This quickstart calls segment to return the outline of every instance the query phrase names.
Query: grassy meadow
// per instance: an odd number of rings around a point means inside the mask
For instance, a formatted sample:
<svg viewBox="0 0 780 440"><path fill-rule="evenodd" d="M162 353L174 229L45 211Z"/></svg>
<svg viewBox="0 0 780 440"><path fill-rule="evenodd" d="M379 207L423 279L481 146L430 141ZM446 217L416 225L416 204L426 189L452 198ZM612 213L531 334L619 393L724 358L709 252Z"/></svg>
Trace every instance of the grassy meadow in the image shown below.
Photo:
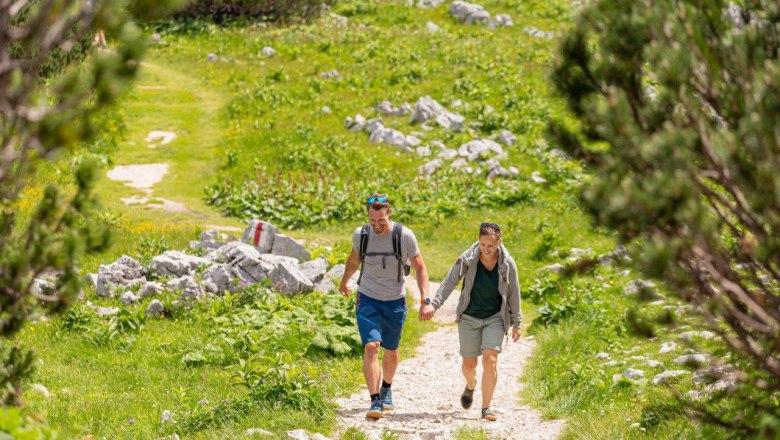
<svg viewBox="0 0 780 440"><path fill-rule="evenodd" d="M523 29L531 26L560 36L575 13L568 1L514 0L481 2L491 14L511 14L515 26L497 29L456 23L446 5L428 10L409 6L406 1L351 0L339 2L332 10L347 20L327 16L312 23L281 27L256 23L221 26L197 21L150 24L147 33L159 32L164 43L152 46L135 85L116 108L102 116L102 138L41 169L40 182L66 181L69 164L84 157L97 158L105 171L116 165L169 163L169 173L154 188L154 195L185 204L191 212L174 214L148 205L125 205L120 199L143 194L103 176L97 190L103 204L95 219L115 230L112 249L81 262L84 274L127 254L146 262L166 249L187 249L188 242L214 226L241 228L249 218L265 218L333 262L344 261L350 249L351 232L364 221L361 200L375 190L389 193L394 201L395 217L414 230L433 281L441 279L461 250L476 240L480 221L495 221L502 226L505 243L517 262L523 287L525 324L539 346L522 379L527 385L521 399L549 417L567 419L566 439L716 437L722 434L689 421L667 388L651 384L653 373L677 368L672 359L686 349L673 330L642 338L631 333L626 311L638 305L623 289L636 276L622 266L604 266L583 277L568 280L539 270L547 265L571 262L572 248L591 249L591 255L604 255L616 247L613 234L595 227L576 206L578 187L590 177L578 164L560 157L544 139L544 127L551 115L563 115L563 102L551 95L547 77L554 55L556 40L534 37ZM32 382L44 384L53 395L47 398L32 390L25 392L25 413L38 415L70 436L92 435L96 438L161 438L175 433L182 438L239 438L247 428L262 427L280 436L296 427L333 436L336 427L332 399L354 393L363 382L351 301L333 294L286 298L263 286L179 309L159 320L143 316L149 298L130 306L97 297L91 289L67 316L32 322L19 337L20 343L33 348L39 360ZM504 128L518 136L504 163L517 167L519 176L492 180L443 168L428 179L417 179L417 168L432 158L369 142L367 133L347 131L343 120L359 113L368 118L378 116L374 108L385 99L398 106L427 95L466 117L466 128L461 134L409 124L408 116L381 118L387 126L419 135L424 144L439 139L451 149L478 137L494 137ZM404 335L403 356L408 356L435 324L409 319ZM177 133L171 144L147 149L145 138L152 129ZM99 317L84 302L122 308L114 318ZM645 370L645 380L612 379L631 366ZM696 320L684 311L674 315L679 328L696 328ZM665 315L668 303L638 306L652 315ZM33 187L19 209L29 212L40 192ZM662 342L677 339L679 352L657 354ZM677 382L681 393L693 387L691 370ZM595 355L607 351L619 363L608 366ZM487 438L483 432L463 431L461 439ZM166 307L176 299L176 292L163 293ZM529 177L537 171L548 183L536 184ZM164 410L171 410L174 423L160 421ZM270 58L259 53L267 46L277 50ZM348 431L340 438L361 438L361 433ZM317 343L324 327L329 345ZM440 27L435 34L426 29L428 21ZM338 70L337 78L323 78L322 73ZM717 347L718 341L697 341ZM661 365L645 366L650 358Z"/></svg>

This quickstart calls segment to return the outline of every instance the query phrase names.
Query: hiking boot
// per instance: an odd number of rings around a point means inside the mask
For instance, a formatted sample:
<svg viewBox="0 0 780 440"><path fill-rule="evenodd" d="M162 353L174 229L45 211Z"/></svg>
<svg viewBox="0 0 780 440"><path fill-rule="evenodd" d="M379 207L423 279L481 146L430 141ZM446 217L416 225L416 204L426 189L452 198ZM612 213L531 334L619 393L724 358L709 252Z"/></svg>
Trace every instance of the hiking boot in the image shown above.
<svg viewBox="0 0 780 440"><path fill-rule="evenodd" d="M366 417L374 420L379 419L383 417L383 405L380 399L372 401L371 407L366 415Z"/></svg>
<svg viewBox="0 0 780 440"><path fill-rule="evenodd" d="M466 386L461 396L460 400L461 404L464 409L469 409L473 403L473 399L474 389L470 389Z"/></svg>
<svg viewBox="0 0 780 440"><path fill-rule="evenodd" d="M383 411L392 411L395 409L392 400L392 389L390 388L380 387L380 400L383 406Z"/></svg>
<svg viewBox="0 0 780 440"><path fill-rule="evenodd" d="M489 408L482 408L482 419L489 421L494 421L498 420L494 412L488 407Z"/></svg>

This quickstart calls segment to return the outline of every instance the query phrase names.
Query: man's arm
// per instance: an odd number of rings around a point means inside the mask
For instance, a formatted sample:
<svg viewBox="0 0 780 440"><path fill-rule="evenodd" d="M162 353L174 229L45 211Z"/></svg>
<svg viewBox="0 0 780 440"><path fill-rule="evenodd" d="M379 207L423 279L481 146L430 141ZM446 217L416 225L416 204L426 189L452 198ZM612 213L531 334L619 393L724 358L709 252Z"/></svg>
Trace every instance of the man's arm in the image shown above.
<svg viewBox="0 0 780 440"><path fill-rule="evenodd" d="M431 318L434 313L430 304L424 304L424 299L429 296L429 280L426 266L420 253L416 256L411 258L410 260L415 270L418 286L420 293L420 301L421 305L419 313L421 319L426 320Z"/></svg>
<svg viewBox="0 0 780 440"><path fill-rule="evenodd" d="M429 297L429 282L427 268L424 262L421 253L416 256L410 258L411 264L415 271L418 287L421 295L420 300L424 300L424 298Z"/></svg>
<svg viewBox="0 0 780 440"><path fill-rule="evenodd" d="M347 297L350 296L350 293L348 285L350 278L353 276L360 266L361 262L359 253L356 251L354 249L346 261L344 273L339 286L339 290L340 294Z"/></svg>

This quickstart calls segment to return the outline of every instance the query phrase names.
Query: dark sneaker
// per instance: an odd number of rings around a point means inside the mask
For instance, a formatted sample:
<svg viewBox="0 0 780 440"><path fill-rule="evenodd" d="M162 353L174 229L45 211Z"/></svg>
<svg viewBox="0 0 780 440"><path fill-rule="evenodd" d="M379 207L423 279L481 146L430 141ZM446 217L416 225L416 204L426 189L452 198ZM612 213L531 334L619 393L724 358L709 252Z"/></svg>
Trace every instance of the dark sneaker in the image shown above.
<svg viewBox="0 0 780 440"><path fill-rule="evenodd" d="M474 389L470 389L466 386L462 394L460 399L462 407L465 409L469 409L473 403L473 399Z"/></svg>
<svg viewBox="0 0 780 440"><path fill-rule="evenodd" d="M483 408L482 411L482 419L489 421L494 421L498 420L495 414L489 407L487 408Z"/></svg>
<svg viewBox="0 0 780 440"><path fill-rule="evenodd" d="M380 387L380 400L383 406L383 411L392 411L395 409L392 400L392 389L390 388Z"/></svg>
<svg viewBox="0 0 780 440"><path fill-rule="evenodd" d="M371 405L370 409L366 415L367 418L375 419L379 419L383 417L383 405L381 400L374 400Z"/></svg>

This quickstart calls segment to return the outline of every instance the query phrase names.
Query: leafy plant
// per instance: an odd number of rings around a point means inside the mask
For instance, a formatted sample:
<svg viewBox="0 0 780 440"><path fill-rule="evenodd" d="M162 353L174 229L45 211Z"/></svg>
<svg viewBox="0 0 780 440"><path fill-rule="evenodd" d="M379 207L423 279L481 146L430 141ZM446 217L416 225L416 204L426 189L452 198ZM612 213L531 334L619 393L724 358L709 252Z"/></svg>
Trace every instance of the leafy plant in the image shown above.
<svg viewBox="0 0 780 440"><path fill-rule="evenodd" d="M283 408L307 412L316 418L321 419L330 405L325 398L318 381L311 379L297 362L294 362L290 353L282 351L274 355L257 358L239 359L239 363L233 370L233 377L237 385L247 388L251 396L258 404L276 409Z"/></svg>

